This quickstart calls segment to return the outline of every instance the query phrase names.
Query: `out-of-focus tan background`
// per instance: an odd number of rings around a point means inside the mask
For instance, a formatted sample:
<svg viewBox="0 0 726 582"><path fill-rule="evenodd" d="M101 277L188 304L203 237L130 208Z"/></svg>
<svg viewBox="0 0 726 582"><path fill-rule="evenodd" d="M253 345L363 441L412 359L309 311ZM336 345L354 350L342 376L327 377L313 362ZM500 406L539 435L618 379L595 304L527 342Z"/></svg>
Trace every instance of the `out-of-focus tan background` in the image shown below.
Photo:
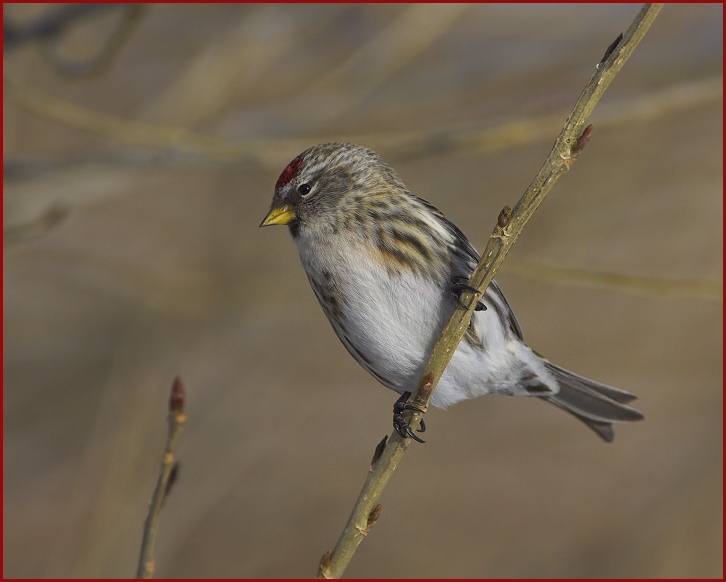
<svg viewBox="0 0 726 582"><path fill-rule="evenodd" d="M4 192L4 576L8 577L120 577L134 574L144 519L166 433L166 407L171 380L180 373L188 392L188 423L180 442L181 475L162 513L155 552L158 577L307 577L315 574L320 555L333 547L360 490L376 443L390 431L394 395L366 374L342 348L318 306L285 228L258 229L280 172L298 152L320 141L353 140L372 147L394 166L411 190L441 208L481 249L503 205L515 203L543 161L566 116L605 49L636 15L639 5L192 5L115 6L64 15L63 26L36 26L59 15L57 5L5 5ZM645 422L617 427L615 443L607 445L569 415L535 400L488 397L427 414L427 445L411 447L382 498L382 515L345 574L351 577L721 577L722 569L722 5L667 5L595 110L592 142L528 226L498 276L532 347L568 369L636 393ZM581 285L550 267L623 274L636 278L616 285ZM633 290L644 276L686 281Z"/></svg>

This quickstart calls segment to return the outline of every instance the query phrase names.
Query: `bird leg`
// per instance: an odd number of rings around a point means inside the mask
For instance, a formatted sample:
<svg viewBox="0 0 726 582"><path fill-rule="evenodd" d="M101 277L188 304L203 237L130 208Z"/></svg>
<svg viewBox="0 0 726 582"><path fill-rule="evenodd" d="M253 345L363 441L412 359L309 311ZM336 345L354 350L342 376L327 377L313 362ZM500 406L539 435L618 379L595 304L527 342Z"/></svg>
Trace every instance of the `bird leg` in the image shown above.
<svg viewBox="0 0 726 582"><path fill-rule="evenodd" d="M393 426L398 433L404 438L409 437L421 443L425 443L425 441L416 435L409 424L405 421L402 415L403 411L408 410L419 412L424 411L406 402L411 395L411 392L404 392L401 396L395 403L393 407ZM417 431L420 432L426 432L426 427L423 418Z"/></svg>
<svg viewBox="0 0 726 582"><path fill-rule="evenodd" d="M477 289L471 286L466 283L467 279L461 276L455 276L450 279L451 284L452 284L450 289L454 298L459 305L465 309L468 307L461 301L460 296L463 291L467 290L473 293L481 295L481 292ZM483 303L478 301L475 307L475 311L482 311L487 309Z"/></svg>

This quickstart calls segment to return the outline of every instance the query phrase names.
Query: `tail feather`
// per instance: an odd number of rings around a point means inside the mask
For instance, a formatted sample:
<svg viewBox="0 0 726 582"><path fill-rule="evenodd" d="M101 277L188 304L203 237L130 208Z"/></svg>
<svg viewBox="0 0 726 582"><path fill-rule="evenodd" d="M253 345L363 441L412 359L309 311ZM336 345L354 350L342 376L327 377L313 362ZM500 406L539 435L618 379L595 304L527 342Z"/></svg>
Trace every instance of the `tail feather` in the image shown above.
<svg viewBox="0 0 726 582"><path fill-rule="evenodd" d="M554 399L547 397L547 401L570 413L581 421L603 439L607 442L612 442L614 439L614 430L611 423L598 421L585 417L568 408Z"/></svg>
<svg viewBox="0 0 726 582"><path fill-rule="evenodd" d="M587 379L566 370L546 361L546 367L555 377L560 387L559 393L539 396L543 399L569 412L588 426L607 442L611 442L614 437L612 422L629 422L643 419L642 413L624 404L635 399L636 396L628 392Z"/></svg>
<svg viewBox="0 0 726 582"><path fill-rule="evenodd" d="M583 377L562 368L545 360L545 367L560 381L564 380L566 384L573 384L586 390L593 390L599 394L621 403L627 403L638 398L637 396L627 391L609 386Z"/></svg>

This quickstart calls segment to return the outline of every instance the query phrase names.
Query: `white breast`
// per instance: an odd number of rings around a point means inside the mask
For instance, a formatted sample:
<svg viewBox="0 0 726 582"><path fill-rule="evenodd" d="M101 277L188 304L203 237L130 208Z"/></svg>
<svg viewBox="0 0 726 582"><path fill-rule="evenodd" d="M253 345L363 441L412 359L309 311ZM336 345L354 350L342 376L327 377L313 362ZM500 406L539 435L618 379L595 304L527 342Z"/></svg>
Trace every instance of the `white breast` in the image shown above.
<svg viewBox="0 0 726 582"><path fill-rule="evenodd" d="M345 240L343 235L327 238L324 244L314 244L303 234L296 240L302 263L310 279L323 285L328 281L339 300L340 321L333 321L330 308L325 311L338 336L354 358L385 385L398 392L415 391L424 365L443 326L448 319L454 307L445 281L438 283L409 272L394 275L387 272L386 267L368 254L367 245L359 240ZM492 309L491 310L475 313L475 329L484 346L484 350L462 341L433 394L432 405L444 407L459 401L496 391L505 391L509 380L510 357L514 356ZM320 290L315 290L322 305Z"/></svg>
<svg viewBox="0 0 726 582"><path fill-rule="evenodd" d="M323 245L312 245L300 237L297 242L302 263L310 279L322 282L332 281L340 299L341 326L331 322L344 344L350 341L349 351L366 368L372 367L377 376L390 388L400 392L405 391L417 379L424 360L432 346L441 324L436 307L442 300L442 291L437 285L423 281L412 273L390 275L382 264L368 255L365 244L347 244L342 235ZM354 351L360 352L367 362L362 361ZM332 314L326 310L330 320Z"/></svg>

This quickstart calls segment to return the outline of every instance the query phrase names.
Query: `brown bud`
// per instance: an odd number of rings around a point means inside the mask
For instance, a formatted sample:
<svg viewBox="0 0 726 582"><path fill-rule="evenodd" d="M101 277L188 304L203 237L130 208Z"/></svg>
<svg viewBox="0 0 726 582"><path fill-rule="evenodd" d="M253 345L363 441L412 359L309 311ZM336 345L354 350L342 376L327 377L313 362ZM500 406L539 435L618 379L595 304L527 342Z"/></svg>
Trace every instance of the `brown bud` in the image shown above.
<svg viewBox="0 0 726 582"><path fill-rule="evenodd" d="M330 565L331 561L331 552L329 549L322 557L319 563L317 578L328 578L325 572Z"/></svg>
<svg viewBox="0 0 726 582"><path fill-rule="evenodd" d="M572 155L578 155L582 151L589 141L593 128L592 123L585 128L580 136L572 148Z"/></svg>
<svg viewBox="0 0 726 582"><path fill-rule="evenodd" d="M375 464L378 460L382 454L384 450L387 443L388 435L385 435L379 443L376 448L373 456L371 461L371 465Z"/></svg>
<svg viewBox="0 0 726 582"><path fill-rule="evenodd" d="M176 376L173 382L171 390L171 395L169 405L170 412L175 413L183 413L184 409L185 393L184 388L179 376Z"/></svg>
<svg viewBox="0 0 726 582"><path fill-rule="evenodd" d="M378 519L380 515L381 511L381 504L377 504L370 513L367 520L367 527L370 528Z"/></svg>
<svg viewBox="0 0 726 582"><path fill-rule="evenodd" d="M610 56L623 38L622 32L611 45L607 48L605 53L603 57L600 62L601 63L605 62Z"/></svg>
<svg viewBox="0 0 726 582"><path fill-rule="evenodd" d="M498 217L498 226L504 228L508 225L511 218L512 212L511 208L509 206L505 206L500 213Z"/></svg>

